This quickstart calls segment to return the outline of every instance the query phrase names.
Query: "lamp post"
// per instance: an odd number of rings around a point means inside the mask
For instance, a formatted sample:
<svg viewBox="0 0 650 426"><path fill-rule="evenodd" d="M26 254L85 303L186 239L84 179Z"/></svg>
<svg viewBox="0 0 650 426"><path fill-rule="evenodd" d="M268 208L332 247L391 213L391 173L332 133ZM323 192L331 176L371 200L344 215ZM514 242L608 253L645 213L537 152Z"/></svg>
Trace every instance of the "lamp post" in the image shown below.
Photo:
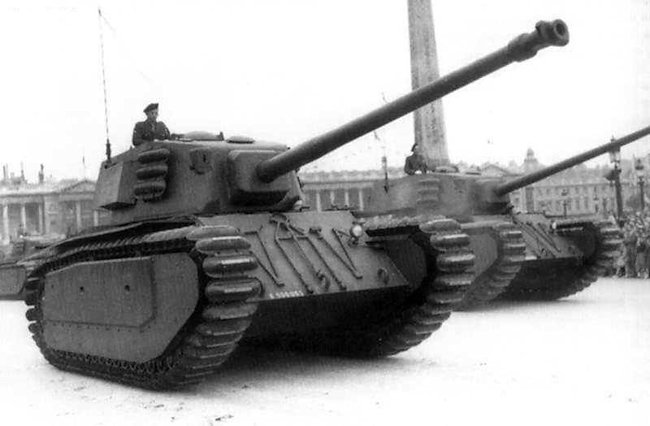
<svg viewBox="0 0 650 426"><path fill-rule="evenodd" d="M567 197L569 193L568 189L564 188L561 192L561 196L563 197L562 203L563 207L563 215L566 219L567 215Z"/></svg>
<svg viewBox="0 0 650 426"><path fill-rule="evenodd" d="M642 212L645 210L645 195L644 190L645 180L644 171L644 167L643 163L641 159L635 159L635 172L639 186L640 208Z"/></svg>
<svg viewBox="0 0 650 426"><path fill-rule="evenodd" d="M621 170L620 165L621 160L620 149L614 150L609 152L610 163L613 165L613 169L609 171L605 177L614 185L616 200L616 218L621 219L623 215L623 208L622 193L620 179Z"/></svg>

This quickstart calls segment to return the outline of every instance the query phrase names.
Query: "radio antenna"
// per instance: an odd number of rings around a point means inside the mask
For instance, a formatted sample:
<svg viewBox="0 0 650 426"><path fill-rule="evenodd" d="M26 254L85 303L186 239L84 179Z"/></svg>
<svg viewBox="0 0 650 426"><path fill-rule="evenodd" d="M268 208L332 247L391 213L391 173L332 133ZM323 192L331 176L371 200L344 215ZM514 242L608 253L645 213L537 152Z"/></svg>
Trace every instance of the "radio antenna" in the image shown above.
<svg viewBox="0 0 650 426"><path fill-rule="evenodd" d="M103 27L102 22L103 18L102 13L100 8L98 6L98 18L100 41L101 63L102 74L103 92L105 119L106 141L106 153L107 163L110 164L111 162L111 146L109 134L109 121L108 117L107 94L107 85L105 68L104 55L104 50Z"/></svg>
<svg viewBox="0 0 650 426"><path fill-rule="evenodd" d="M389 179L387 159L387 153L386 140L380 139L376 131L374 133L375 139L381 142L382 146L382 165L384 176L384 189L387 193L390 187L389 183ZM384 105L389 103L386 98L385 94L382 92L381 94Z"/></svg>

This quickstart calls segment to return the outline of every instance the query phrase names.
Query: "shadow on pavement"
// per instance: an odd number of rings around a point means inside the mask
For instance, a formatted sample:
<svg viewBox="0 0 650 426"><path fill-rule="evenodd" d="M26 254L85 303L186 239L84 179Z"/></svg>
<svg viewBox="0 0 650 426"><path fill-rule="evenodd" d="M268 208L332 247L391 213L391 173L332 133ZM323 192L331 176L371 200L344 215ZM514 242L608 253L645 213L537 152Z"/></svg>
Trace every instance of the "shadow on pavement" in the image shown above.
<svg viewBox="0 0 650 426"><path fill-rule="evenodd" d="M284 388L309 381L337 382L348 381L368 382L370 378L375 378L379 375L389 375L397 371L413 368L419 360L405 359L398 356L372 359L357 359L332 356L323 356L311 353L279 349L272 349L256 346L241 346L222 367L219 373L199 385L184 392L203 394L211 394L225 392L235 389L243 389L265 387ZM428 367L435 363L427 363Z"/></svg>
<svg viewBox="0 0 650 426"><path fill-rule="evenodd" d="M472 310L462 311L469 314L479 312L494 312L492 311L506 312L515 310L528 309L539 310L551 307L555 308L559 307L563 308L568 307L574 307L589 304L593 301L578 300L576 299L560 299L562 300L546 301L528 301L506 300L497 300Z"/></svg>

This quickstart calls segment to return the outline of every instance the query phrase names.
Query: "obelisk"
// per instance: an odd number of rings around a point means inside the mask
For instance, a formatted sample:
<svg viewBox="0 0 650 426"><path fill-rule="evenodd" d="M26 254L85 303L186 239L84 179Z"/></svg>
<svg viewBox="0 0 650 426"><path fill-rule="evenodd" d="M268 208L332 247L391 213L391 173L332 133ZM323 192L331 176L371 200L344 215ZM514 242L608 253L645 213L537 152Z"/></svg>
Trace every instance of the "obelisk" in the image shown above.
<svg viewBox="0 0 650 426"><path fill-rule="evenodd" d="M408 0L409 32L410 40L412 88L416 89L439 78L439 72L432 11L431 0ZM419 109L414 113L414 129L416 152L424 159L429 170L433 170L436 166L449 164L449 158L446 141L442 102L438 100Z"/></svg>

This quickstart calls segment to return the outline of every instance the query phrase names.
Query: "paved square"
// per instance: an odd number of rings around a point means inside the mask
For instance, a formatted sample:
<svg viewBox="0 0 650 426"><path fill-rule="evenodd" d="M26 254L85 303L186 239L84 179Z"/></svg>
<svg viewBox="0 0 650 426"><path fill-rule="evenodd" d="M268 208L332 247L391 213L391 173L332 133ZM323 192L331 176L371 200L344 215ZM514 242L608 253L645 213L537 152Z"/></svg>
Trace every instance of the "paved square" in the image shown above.
<svg viewBox="0 0 650 426"><path fill-rule="evenodd" d="M181 393L159 393L144 391L56 370L40 356L27 331L22 302L0 301L0 414L3 424L83 425L128 425L163 424L198 425L349 424L434 425L473 424L532 425L596 424L647 425L650 418L650 280L602 279L587 290L566 300L553 303L501 303L478 312L456 313L425 343L394 358L368 361L333 358L268 350L241 349L214 379Z"/></svg>

